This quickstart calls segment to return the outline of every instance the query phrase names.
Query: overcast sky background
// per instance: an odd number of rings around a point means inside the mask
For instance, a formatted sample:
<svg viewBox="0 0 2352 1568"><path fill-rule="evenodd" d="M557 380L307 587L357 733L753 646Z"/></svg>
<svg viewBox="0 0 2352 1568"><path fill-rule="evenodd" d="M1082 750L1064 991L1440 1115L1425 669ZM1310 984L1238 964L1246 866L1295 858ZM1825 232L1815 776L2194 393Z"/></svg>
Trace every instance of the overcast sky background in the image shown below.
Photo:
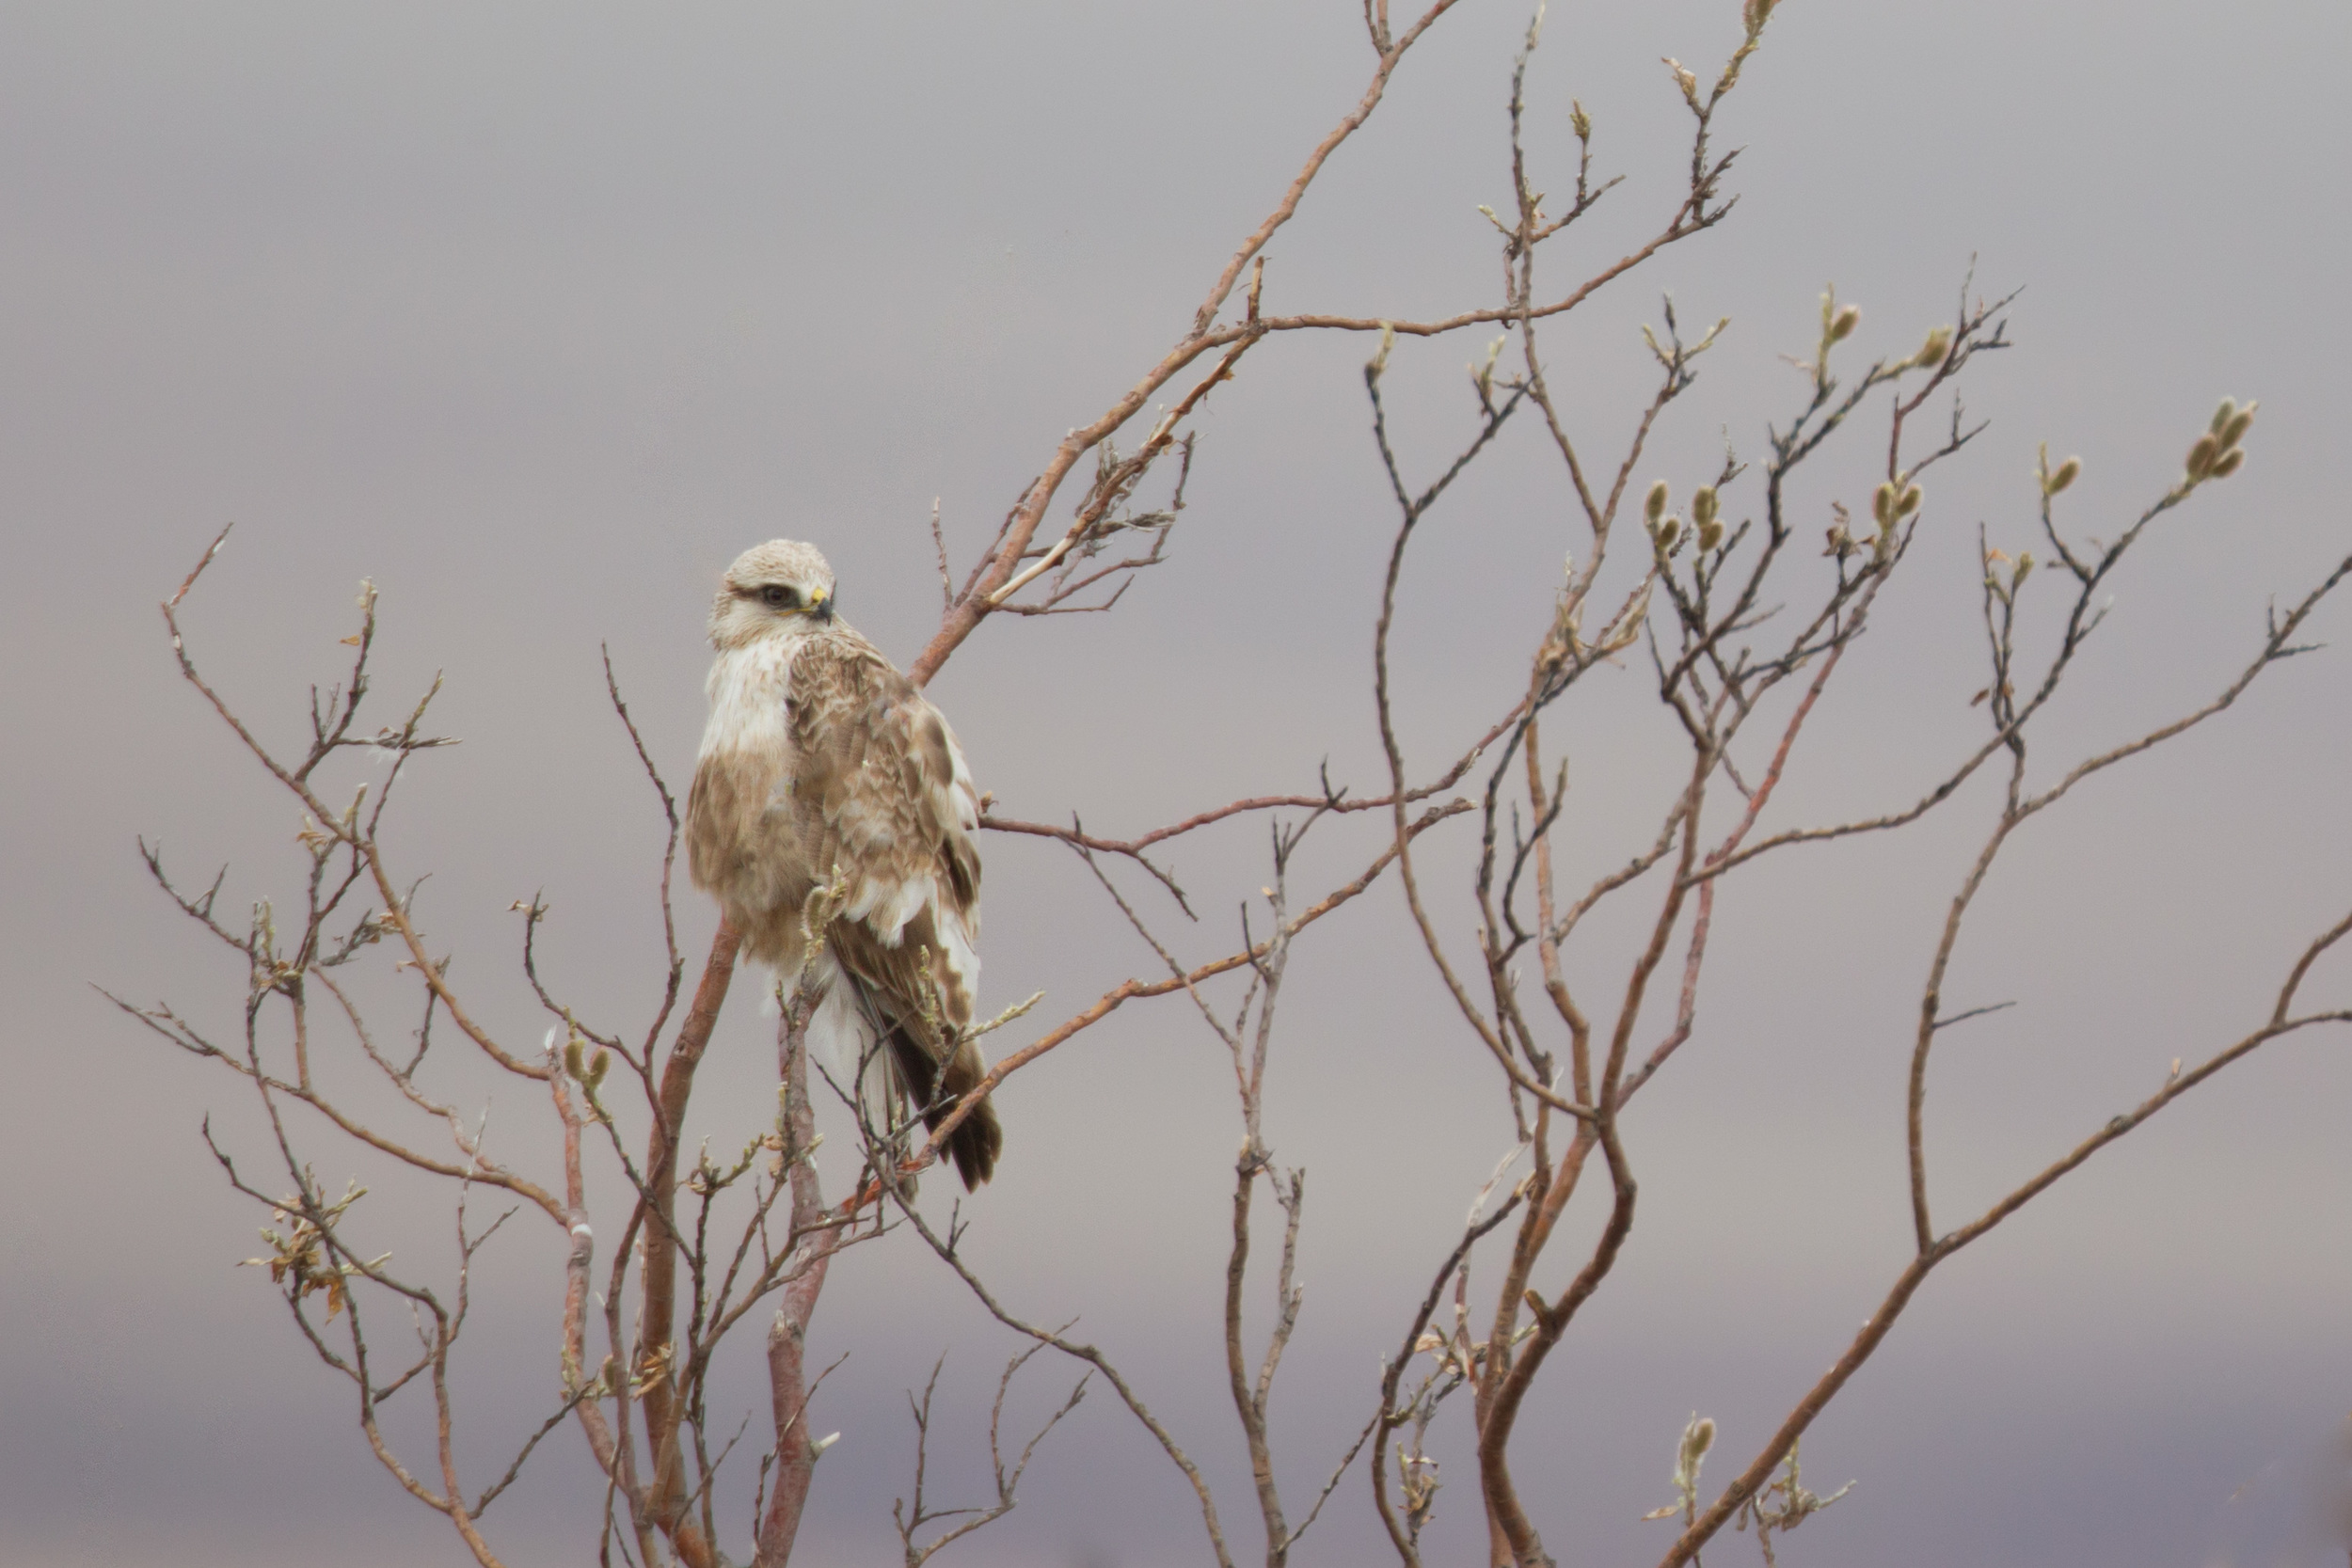
<svg viewBox="0 0 2352 1568"><path fill-rule="evenodd" d="M296 894L295 815L173 673L155 607L225 521L237 532L185 611L198 656L263 735L292 744L309 684L336 677L361 578L383 591L378 688L388 721L437 672L437 727L466 744L423 759L389 840L455 977L503 1037L527 1048L545 1023L520 987L511 902L544 888L551 982L612 1027L641 1028L658 986L658 817L605 702L607 643L658 761L682 785L703 718L701 626L716 574L776 534L828 552L848 616L902 663L937 614L927 520L935 497L960 572L1066 429L1092 419L1178 336L1222 261L1360 88L1371 64L1355 4L0 8L0 1560L37 1566L446 1562L466 1559L367 1455L342 1386L303 1347L260 1272L233 1264L265 1219L228 1193L197 1134L205 1114L264 1173L261 1130L230 1081L143 1037L87 988L95 982L232 1029L243 973L144 881L135 834L201 883L225 860L224 910ZM1596 451L1620 441L1643 385L1641 323L1671 289L1687 322L1733 320L1643 467L1688 493L1728 435L1746 456L1802 391L1781 356L1807 351L1825 280L1865 308L1856 359L1911 352L1977 259L2020 347L1982 362L1968 388L1992 431L1935 473L1918 558L1822 709L1776 819L1829 821L1905 801L1980 732L1974 549L2031 545L2035 444L2081 453L2067 515L2107 537L2175 473L2222 393L2262 398L2248 467L2165 523L2038 747L2042 767L2107 745L2210 697L2258 642L2265 602L2297 596L2350 547L2340 447L2348 16L2336 7L1788 0L1718 131L1742 195L1723 227L1597 298L1550 339L1552 381ZM2088 1167L1934 1278L1870 1367L1813 1430L1807 1481L1855 1489L1782 1560L1823 1566L2335 1562L2297 1513L2352 1405L2352 1060L2318 1034L2268 1048ZM1647 1562L1693 1410L1722 1421L1728 1475L1841 1347L1901 1267L1901 1080L1933 928L1994 805L1979 789L1900 841L1808 850L1729 884L1699 1027L1627 1135L1644 1184L1634 1243L1534 1398L1516 1463L1563 1562ZM1007 813L1138 830L1241 794L1378 782L1370 626L1391 522L1366 432L1361 339L1267 342L1211 402L1171 562L1109 616L989 624L931 691ZM2283 968L2352 899L2343 739L2352 705L2340 648L2295 660L2236 710L2089 788L2015 848L1963 945L1947 997L2018 1006L1954 1032L1940 1048L1931 1114L1939 1221L1952 1224L2266 1013ZM1277 1438L1294 1518L1375 1400L1375 1377L1475 1188L1509 1140L1479 1053L1417 958L1387 882L1299 945L1270 1088L1268 1138L1310 1172L1305 1321L1277 1388ZM1243 1549L1256 1537L1238 1432L1216 1357L1230 1169L1240 1136L1215 1040L1176 1000L1127 1009L1011 1083L1000 1178L969 1206L972 1255L1021 1310L1080 1327L1134 1375L1217 1486ZM1268 309L1406 316L1491 303L1492 233L1474 210L1506 202L1502 101L1524 6L1468 0L1412 55L1384 105L1272 245ZM902 1394L946 1351L942 1430L958 1434L933 1477L975 1500L974 1440L995 1369L1014 1346L906 1236L843 1259L818 1311L817 1425L839 1431L803 1535L810 1562L890 1561L912 1455ZM1533 425L1511 431L1418 544L1400 627L1400 705L1425 768L1506 705L1578 537ZM1737 0L1555 8L1530 79L1539 184L1566 190L1569 100L1597 122L1596 169L1626 174L1548 264L1561 287L1636 243L1677 199L1681 112L1660 55L1715 63L1737 42ZM1179 1477L1098 1388L1039 1457L1018 1510L964 1552L969 1562L1162 1565L1206 1558ZM991 839L989 1005L1044 988L1058 1017L1152 959L1062 856L1036 840ZM1636 666L1594 682L1545 736L1572 759L1576 795L1561 832L1572 866L1601 867L1650 833L1672 739ZM474 1485L556 1394L555 1240L522 1214L476 1285ZM597 1486L577 1437L555 1437L493 1514L508 1561L580 1562ZM1400 446L1427 473L1467 430L1469 336L1399 346L1390 373ZM1165 937L1194 960L1228 950L1236 901L1264 879L1256 827L1174 857L1203 917L1137 894ZM757 1126L773 1101L771 1030L739 987L703 1084L718 1147ZM1302 1549L1301 1561L1378 1561L1359 1471ZM1432 1560L1472 1561L1478 1509L1458 1413ZM368 1211L421 1271L447 1226L386 1180ZM1822 465L1799 498L1860 503L1875 436ZM1344 880L1376 848L1378 826L1325 835L1300 873ZM542 1107L501 1087L492 1128L536 1160ZM1073 1373L1032 1362L1028 1405L1045 1409ZM1581 972L1597 979L1629 939L1600 932ZM310 1146L329 1185L374 1169ZM691 953L712 917L688 889L679 907ZM748 1361L722 1406L764 1410ZM2341 1002L2352 966L2332 960L2310 994ZM2322 613L2313 639L2343 644L2352 609ZM1468 929L1458 878L1442 888L1450 935Z"/></svg>

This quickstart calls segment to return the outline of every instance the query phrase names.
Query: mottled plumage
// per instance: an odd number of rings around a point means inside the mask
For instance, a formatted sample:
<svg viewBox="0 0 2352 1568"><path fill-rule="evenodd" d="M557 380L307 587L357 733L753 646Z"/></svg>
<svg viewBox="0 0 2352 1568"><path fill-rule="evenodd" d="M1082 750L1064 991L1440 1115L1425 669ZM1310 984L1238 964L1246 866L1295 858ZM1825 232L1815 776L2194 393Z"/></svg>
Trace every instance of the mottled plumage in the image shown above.
<svg viewBox="0 0 2352 1568"><path fill-rule="evenodd" d="M689 800L687 832L691 879L717 898L751 957L772 966L790 984L803 967L802 914L808 896L838 869L847 879L846 902L831 928L816 974L823 995L809 1026L812 1045L831 1055L841 1083L863 1077L861 1064L879 1060L898 1086L878 1112L887 1119L901 1093L933 1124L986 1070L971 1028L978 976L978 793L946 721L871 644L834 615L834 574L813 546L776 540L745 552L726 572L711 615L710 713ZM993 1109L983 1101L948 1140L947 1148L968 1188L989 1179L1002 1140Z"/></svg>

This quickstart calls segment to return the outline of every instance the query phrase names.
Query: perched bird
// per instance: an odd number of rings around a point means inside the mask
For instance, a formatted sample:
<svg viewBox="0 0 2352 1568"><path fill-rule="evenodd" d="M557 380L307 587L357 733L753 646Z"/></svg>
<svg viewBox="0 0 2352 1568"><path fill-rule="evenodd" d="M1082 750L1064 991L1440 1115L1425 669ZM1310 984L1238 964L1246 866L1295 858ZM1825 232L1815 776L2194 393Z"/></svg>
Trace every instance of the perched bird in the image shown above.
<svg viewBox="0 0 2352 1568"><path fill-rule="evenodd" d="M709 715L688 802L687 834L691 879L716 898L752 958L773 966L788 987L799 981L804 958L803 909L812 893L842 875L847 893L823 942L813 981L819 993L808 1037L884 1124L898 1121L908 1101L933 1128L986 1069L970 1030L978 977L978 790L946 719L872 644L836 617L834 571L812 545L778 539L745 551L725 572L707 626L717 655L708 680ZM993 1108L983 1101L949 1137L946 1148L968 1189L990 1178L1003 1140Z"/></svg>

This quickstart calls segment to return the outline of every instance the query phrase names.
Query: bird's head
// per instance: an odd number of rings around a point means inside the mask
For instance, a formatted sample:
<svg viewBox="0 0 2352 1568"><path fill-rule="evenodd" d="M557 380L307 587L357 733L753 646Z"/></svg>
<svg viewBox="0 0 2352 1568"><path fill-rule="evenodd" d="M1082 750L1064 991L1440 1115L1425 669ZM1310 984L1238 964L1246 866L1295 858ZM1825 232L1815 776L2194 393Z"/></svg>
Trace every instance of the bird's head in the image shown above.
<svg viewBox="0 0 2352 1568"><path fill-rule="evenodd" d="M746 550L726 571L715 599L709 625L710 641L718 649L737 648L771 636L802 634L832 622L834 616L834 572L815 546L799 541L773 540Z"/></svg>

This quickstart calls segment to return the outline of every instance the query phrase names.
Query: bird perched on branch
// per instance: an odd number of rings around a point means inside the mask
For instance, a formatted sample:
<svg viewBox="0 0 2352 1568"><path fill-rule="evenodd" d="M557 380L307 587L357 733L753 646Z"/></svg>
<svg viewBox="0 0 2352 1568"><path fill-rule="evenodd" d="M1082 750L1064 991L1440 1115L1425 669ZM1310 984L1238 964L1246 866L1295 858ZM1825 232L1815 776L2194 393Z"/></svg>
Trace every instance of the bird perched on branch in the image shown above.
<svg viewBox="0 0 2352 1568"><path fill-rule="evenodd" d="M835 615L834 574L814 546L778 539L747 550L726 570L707 626L717 656L708 679L709 716L688 803L687 836L692 881L717 898L750 957L773 966L790 987L803 974L804 909L812 894L840 879L843 890L813 973L819 998L809 1023L810 1045L830 1055L842 1083L858 1082L861 1104L892 1122L909 1101L934 1128L986 1071L971 1029L978 974L978 790L946 719L873 645ZM949 1136L946 1148L968 1189L989 1179L1003 1140L993 1108L983 1101Z"/></svg>

